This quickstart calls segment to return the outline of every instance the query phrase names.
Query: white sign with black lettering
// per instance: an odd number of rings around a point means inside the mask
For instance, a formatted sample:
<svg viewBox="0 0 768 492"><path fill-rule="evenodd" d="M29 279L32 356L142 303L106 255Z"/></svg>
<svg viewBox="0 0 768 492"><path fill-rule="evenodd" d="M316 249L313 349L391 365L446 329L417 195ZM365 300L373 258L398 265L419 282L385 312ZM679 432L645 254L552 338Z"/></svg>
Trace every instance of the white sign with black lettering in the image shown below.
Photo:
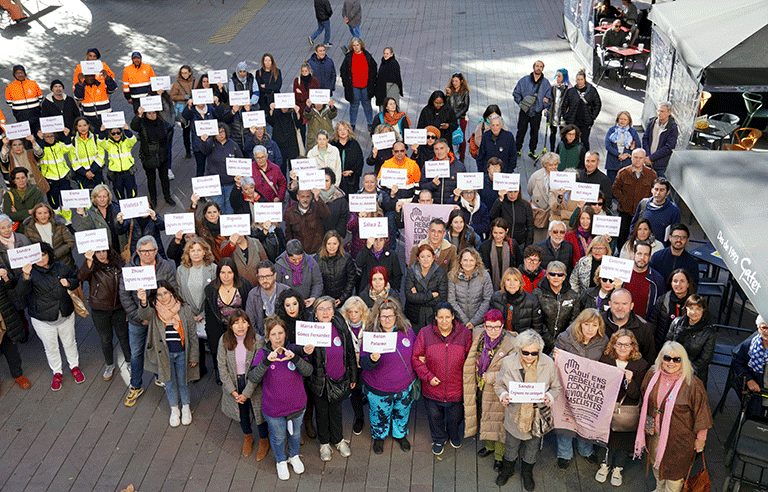
<svg viewBox="0 0 768 492"><path fill-rule="evenodd" d="M244 158L239 158L227 157L225 161L226 163L226 169L227 175L232 176L252 176L252 164L250 159Z"/></svg>
<svg viewBox="0 0 768 492"><path fill-rule="evenodd" d="M291 159L291 169L296 172L317 170L317 161L314 159Z"/></svg>
<svg viewBox="0 0 768 492"><path fill-rule="evenodd" d="M209 137L215 137L218 133L218 121L214 119L212 120L198 120L194 121L195 127L195 131L198 137L205 135Z"/></svg>
<svg viewBox="0 0 768 492"><path fill-rule="evenodd" d="M62 132L64 129L64 123L62 115L55 115L57 116L44 117L40 118L40 123L42 133L51 133Z"/></svg>
<svg viewBox="0 0 768 492"><path fill-rule="evenodd" d="M516 173L493 173L493 191L519 191L520 187L520 174Z"/></svg>
<svg viewBox="0 0 768 492"><path fill-rule="evenodd" d="M216 84L220 83L225 84L228 82L228 77L227 70L213 70L208 72L208 78L210 84Z"/></svg>
<svg viewBox="0 0 768 492"><path fill-rule="evenodd" d="M483 173L478 172L476 173L457 173L457 188L461 190L483 190Z"/></svg>
<svg viewBox="0 0 768 492"><path fill-rule="evenodd" d="M314 104L327 104L330 100L330 89L310 89L309 94L309 100Z"/></svg>
<svg viewBox="0 0 768 492"><path fill-rule="evenodd" d="M213 90L209 87L210 88L194 89L192 91L192 97L194 105L214 104Z"/></svg>
<svg viewBox="0 0 768 492"><path fill-rule="evenodd" d="M197 232L195 228L194 213L190 213L170 214L165 214L164 218L165 226L165 231L167 235L175 236L177 232L181 231L184 234Z"/></svg>
<svg viewBox="0 0 768 492"><path fill-rule="evenodd" d="M603 278L614 279L618 278L623 282L627 283L631 281L634 263L632 259L623 259L612 256L604 255L601 262L600 271L600 277Z"/></svg>
<svg viewBox="0 0 768 492"><path fill-rule="evenodd" d="M558 172L554 171L550 173L550 190L557 190L561 189L568 190L572 190L575 184L576 177L576 173L566 172Z"/></svg>
<svg viewBox="0 0 768 492"><path fill-rule="evenodd" d="M612 237L618 237L620 233L621 222L622 218L617 216L595 215L594 214L592 228L592 234L596 236L606 234Z"/></svg>
<svg viewBox="0 0 768 492"><path fill-rule="evenodd" d="M231 106L242 106L251 104L250 98L249 90L244 90L242 91L234 91L229 93L229 102Z"/></svg>
<svg viewBox="0 0 768 492"><path fill-rule="evenodd" d="M126 125L125 116L123 111L114 111L102 114L101 113L101 117L102 123L106 129L122 128Z"/></svg>
<svg viewBox="0 0 768 492"><path fill-rule="evenodd" d="M591 203L597 203L600 189L600 185L587 183L576 182L572 191L571 200L578 201L583 201Z"/></svg>
<svg viewBox="0 0 768 492"><path fill-rule="evenodd" d="M192 179L192 188L194 193L201 197L210 197L222 195L222 192L219 175L212 175L210 176L203 176L190 178Z"/></svg>
<svg viewBox="0 0 768 492"><path fill-rule="evenodd" d="M511 403L539 403L544 401L545 395L545 383L534 383L510 381L509 384L509 395Z"/></svg>
<svg viewBox="0 0 768 492"><path fill-rule="evenodd" d="M103 63L98 60L85 60L80 62L81 70L83 75L95 75L100 73L103 69Z"/></svg>
<svg viewBox="0 0 768 492"><path fill-rule="evenodd" d="M293 109L296 104L295 101L295 94L292 92L288 93L278 93L274 94L275 109Z"/></svg>
<svg viewBox="0 0 768 492"><path fill-rule="evenodd" d="M425 178L446 178L450 177L450 164L448 160L432 160L430 161L425 161L424 166Z"/></svg>
<svg viewBox="0 0 768 492"><path fill-rule="evenodd" d="M77 249L79 254L83 254L89 250L96 251L104 251L109 250L108 233L106 228L100 228L98 229L88 230L75 232L75 238Z"/></svg>
<svg viewBox="0 0 768 492"><path fill-rule="evenodd" d="M258 202L253 204L253 208L254 222L261 223L269 221L269 222L276 223L282 222L283 218L283 204L279 202Z"/></svg>
<svg viewBox="0 0 768 492"><path fill-rule="evenodd" d="M407 169L383 168L379 171L381 172L380 184L382 187L391 188L394 186L398 186L400 188L407 186Z"/></svg>
<svg viewBox="0 0 768 492"><path fill-rule="evenodd" d="M35 263L42 260L42 254L41 252L40 243L35 243L26 247L22 247L13 249L8 249L7 252L11 269L21 268L26 265ZM53 261L52 257L49 261Z"/></svg>
<svg viewBox="0 0 768 492"><path fill-rule="evenodd" d="M243 122L243 126L246 128L259 127L266 127L265 113L262 109L257 111L247 111L241 113Z"/></svg>
<svg viewBox="0 0 768 492"><path fill-rule="evenodd" d="M171 83L170 76L157 76L150 78L151 90L154 91L164 90L165 91L170 91L171 87Z"/></svg>
<svg viewBox="0 0 768 492"><path fill-rule="evenodd" d="M315 188L320 189L325 188L325 171L317 169L313 169L311 170L305 170L297 172L299 181L299 191L311 190Z"/></svg>
<svg viewBox="0 0 768 492"><path fill-rule="evenodd" d="M31 135L30 126L28 121L17 122L19 123L8 124L4 125L5 129L6 137L10 140L19 139L23 139L30 135Z"/></svg>
<svg viewBox="0 0 768 492"><path fill-rule="evenodd" d="M301 346L312 345L316 347L330 347L332 342L332 330L330 322L318 322L296 321L295 331L296 337L296 344Z"/></svg>
<svg viewBox="0 0 768 492"><path fill-rule="evenodd" d="M398 334L397 332L363 332L362 351L369 353L377 353L381 354L388 353L394 353L396 350Z"/></svg>
<svg viewBox="0 0 768 492"><path fill-rule="evenodd" d="M378 150L388 149L392 148L396 140L396 136L394 132L383 132L385 133L374 134L371 136L372 142L372 146Z"/></svg>
<svg viewBox="0 0 768 492"><path fill-rule="evenodd" d="M411 145L415 144L420 145L427 145L427 129L404 129L404 143L407 145Z"/></svg>
<svg viewBox="0 0 768 492"><path fill-rule="evenodd" d="M128 219L147 216L149 213L149 203L146 196L132 198L119 200L120 210L123 215L123 220Z"/></svg>
<svg viewBox="0 0 768 492"><path fill-rule="evenodd" d="M140 289L149 290L153 290L157 288L155 266L152 265L148 266L138 266L122 267L122 273L125 289L127 291L136 291Z"/></svg>
<svg viewBox="0 0 768 492"><path fill-rule="evenodd" d="M146 96L141 99L141 107L143 107L145 111L162 111L162 103L161 96L156 95L154 96Z"/></svg>
<svg viewBox="0 0 768 492"><path fill-rule="evenodd" d="M221 235L227 237L233 234L238 234L244 236L251 235L251 218L250 214L227 214L220 216L220 231Z"/></svg>
<svg viewBox="0 0 768 492"><path fill-rule="evenodd" d="M71 190L61 190L62 208L68 209L75 208L88 208L92 205L90 197L91 190L86 189L75 189Z"/></svg>
<svg viewBox="0 0 768 492"><path fill-rule="evenodd" d="M359 236L361 239L376 238L386 238L389 236L388 223L388 219L384 217L378 218L359 218Z"/></svg>
<svg viewBox="0 0 768 492"><path fill-rule="evenodd" d="M362 194L353 194L349 195L349 206L350 212L377 212L377 195L374 193L364 193Z"/></svg>

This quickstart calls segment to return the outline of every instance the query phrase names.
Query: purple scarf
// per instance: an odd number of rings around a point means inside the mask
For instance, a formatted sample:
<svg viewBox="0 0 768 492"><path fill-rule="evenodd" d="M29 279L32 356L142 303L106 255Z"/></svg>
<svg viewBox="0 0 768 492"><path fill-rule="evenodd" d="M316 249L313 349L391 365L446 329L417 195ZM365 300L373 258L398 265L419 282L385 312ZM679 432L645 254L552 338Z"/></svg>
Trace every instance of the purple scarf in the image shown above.
<svg viewBox="0 0 768 492"><path fill-rule="evenodd" d="M577 234L582 237L583 237L585 241L589 242L590 237L591 239L591 234L580 226L578 226L577 230Z"/></svg>
<svg viewBox="0 0 768 492"><path fill-rule="evenodd" d="M294 287L300 285L303 279L303 268L304 256L298 265L294 265L291 261L287 261L288 266L292 269L292 284Z"/></svg>
<svg viewBox="0 0 768 492"><path fill-rule="evenodd" d="M491 353L500 342L503 337L503 332L496 340L491 340L487 333L483 332L483 339L484 347L478 359L478 374L482 377L487 370L491 362Z"/></svg>

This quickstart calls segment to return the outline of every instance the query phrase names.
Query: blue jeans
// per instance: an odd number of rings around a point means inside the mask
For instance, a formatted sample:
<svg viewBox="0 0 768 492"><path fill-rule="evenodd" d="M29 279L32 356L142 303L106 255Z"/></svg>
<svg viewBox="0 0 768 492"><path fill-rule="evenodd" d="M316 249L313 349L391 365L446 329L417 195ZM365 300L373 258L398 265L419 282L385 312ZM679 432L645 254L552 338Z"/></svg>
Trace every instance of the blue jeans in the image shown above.
<svg viewBox="0 0 768 492"><path fill-rule="evenodd" d="M394 393L383 396L366 390L366 394L368 398L369 406L371 429L373 439L384 440L390 434L390 423L391 421L392 433L393 438L398 439L405 437L408 433L408 423L411 406L413 401L410 396L411 385L405 390L398 393Z"/></svg>
<svg viewBox="0 0 768 492"><path fill-rule="evenodd" d="M573 438L569 435L563 435L557 434L557 457L560 458L569 460L573 458ZM589 457L593 452L593 444L577 437L576 440L579 454L584 457Z"/></svg>
<svg viewBox="0 0 768 492"><path fill-rule="evenodd" d="M372 125L373 119L372 109L370 99L368 96L367 87L361 88L353 87L353 100L350 106L350 122L353 128L356 124L358 112L358 104L362 105L367 122L369 128Z"/></svg>
<svg viewBox="0 0 768 492"><path fill-rule="evenodd" d="M317 30L313 33L311 37L313 41L319 36L321 32L325 31L324 42L327 45L330 41L330 19L325 21L318 21L318 25Z"/></svg>
<svg viewBox="0 0 768 492"><path fill-rule="evenodd" d="M263 415L268 424L270 444L277 463L283 462L287 459L285 450L286 440L288 443L288 451L289 457L298 456L301 437L301 427L304 411L294 419L289 420L285 417L271 417ZM291 422L292 432L288 432L288 423Z"/></svg>
<svg viewBox="0 0 768 492"><path fill-rule="evenodd" d="M190 405L190 397L189 386L186 381L187 369L186 357L184 351L178 352L169 352L171 376L170 380L165 382L165 389L167 398L171 407L178 407L180 397L182 405Z"/></svg>
<svg viewBox="0 0 768 492"><path fill-rule="evenodd" d="M211 197L211 200L218 204L221 209L223 214L233 214L234 212L231 205L229 197L234 185L221 185L222 194L217 196Z"/></svg>
<svg viewBox="0 0 768 492"><path fill-rule="evenodd" d="M459 429L464 416L463 402L440 402L424 397L423 399L426 407L431 436L434 443L443 444L450 438L454 442L460 443L463 436Z"/></svg>
<svg viewBox="0 0 768 492"><path fill-rule="evenodd" d="M357 26L353 27L349 25L348 24L348 28L351 34L352 38L360 38L360 26Z"/></svg>
<svg viewBox="0 0 768 492"><path fill-rule="evenodd" d="M133 389L138 389L142 387L142 383L144 368L144 359L147 337L148 327L144 325L136 325L129 322L129 342L131 353L131 379L130 384Z"/></svg>

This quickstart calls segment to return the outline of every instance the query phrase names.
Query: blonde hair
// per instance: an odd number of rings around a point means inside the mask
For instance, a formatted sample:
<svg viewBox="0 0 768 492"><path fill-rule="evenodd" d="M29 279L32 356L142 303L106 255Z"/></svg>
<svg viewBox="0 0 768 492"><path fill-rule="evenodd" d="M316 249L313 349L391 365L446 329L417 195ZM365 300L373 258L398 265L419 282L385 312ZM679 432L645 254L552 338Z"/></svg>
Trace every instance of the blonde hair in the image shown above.
<svg viewBox="0 0 768 492"><path fill-rule="evenodd" d="M343 318L347 321L349 321L347 313L348 310L355 307L361 309L362 315L361 319L363 328L366 325L370 316L370 311L368 307L360 297L356 296L352 296L347 299L340 309L340 312Z"/></svg>
<svg viewBox="0 0 768 492"><path fill-rule="evenodd" d="M193 245L199 245L203 248L204 254L203 262L205 266L209 266L214 262L215 258L208 243L202 237L193 237L186 242L181 259L181 264L188 268L192 267L192 262L189 256L189 251Z"/></svg>
<svg viewBox="0 0 768 492"><path fill-rule="evenodd" d="M672 341L668 341L664 343L657 356L653 368L654 372L662 370L663 356L675 353L682 359L681 364L681 371L685 380L686 384L690 385L693 377L693 369L686 350L680 343Z"/></svg>
<svg viewBox="0 0 768 492"><path fill-rule="evenodd" d="M94 187L94 188L91 193L91 200L92 204L94 202L96 197L100 192L105 191L108 193L110 203L112 200L112 193L106 184L99 184Z"/></svg>
<svg viewBox="0 0 768 492"><path fill-rule="evenodd" d="M606 247L606 253L603 254L611 257L612 253L610 243L606 240L604 236L595 236L592 240L588 246L584 256L589 256L592 250L595 245L602 245Z"/></svg>
<svg viewBox="0 0 768 492"><path fill-rule="evenodd" d="M501 280L500 289L502 293L511 294L515 294L513 293L507 292L505 285L507 278L513 277L517 279L520 285L520 289L524 289L524 280L522 274L518 269L514 267L509 267L503 274Z"/></svg>
<svg viewBox="0 0 768 492"><path fill-rule="evenodd" d="M458 275L461 268L461 260L466 253L468 253L474 258L476 263L474 271L486 272L486 269L481 256L477 250L471 247L466 247L458 254L449 272L449 277L453 282L458 282L459 278Z"/></svg>
<svg viewBox="0 0 768 492"><path fill-rule="evenodd" d="M349 140L355 140L356 138L353 128L350 123L344 120L341 120L335 125L332 141L338 141L339 137L338 132L340 127L346 128L349 134Z"/></svg>
<svg viewBox="0 0 768 492"><path fill-rule="evenodd" d="M597 338L601 339L605 337L605 324L598 310L593 308L586 308L577 317L572 326L574 327L573 334L574 338L580 343L585 343L584 336L581 326L585 323L597 320L598 326L598 331L596 335Z"/></svg>

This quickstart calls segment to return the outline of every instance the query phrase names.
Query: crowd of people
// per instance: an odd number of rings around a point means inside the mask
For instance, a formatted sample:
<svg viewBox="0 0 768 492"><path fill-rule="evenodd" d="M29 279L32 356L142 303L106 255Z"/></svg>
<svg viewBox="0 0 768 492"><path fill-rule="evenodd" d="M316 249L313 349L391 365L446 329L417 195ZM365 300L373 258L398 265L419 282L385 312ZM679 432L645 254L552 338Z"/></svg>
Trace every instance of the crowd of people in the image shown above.
<svg viewBox="0 0 768 492"><path fill-rule="evenodd" d="M58 79L47 97L19 64L5 93L16 120L29 122L31 134L21 140L4 138L0 158L7 185L0 222L0 315L7 330L0 346L20 387L29 389L16 345L29 339L27 316L44 346L55 392L65 386L60 345L76 384L86 380L79 366L74 314L90 315L100 337L107 382L116 372L113 341L115 334L131 377L125 404L133 407L144 392L144 371L167 392L171 427L192 423L189 385L211 373L222 389L222 411L242 426L244 456L254 452L253 426L258 431L257 461L273 452L280 480L305 470L299 455L302 425L308 439L318 439L320 460L331 461L334 448L344 458L353 452L344 436L342 404L349 399L354 413L353 434L360 434L368 423L377 455L390 435L404 452L409 450L408 429L413 401L424 399L435 456L475 435L486 441L478 456L493 456L498 486L514 475L518 458L525 490L534 490L533 470L541 449L538 419L564 396L553 359L566 352L621 368L626 373L617 402L640 408L639 421L613 429L606 449L577 438L576 450L598 469L594 479L619 486L630 456L648 452L661 490L677 492L695 452L702 450L712 421L706 393L708 367L714 356L715 334L705 298L697 294L698 263L685 249L690 235L663 175L678 133L669 102L661 105L641 139L623 110L605 136L605 173L599 169L601 156L589 147L593 124L601 109L600 95L581 70L571 87L566 68L547 78L541 60L517 84L512 98L518 107L516 136L508 130L499 105L489 105L466 136L471 91L464 73L452 73L444 90L434 90L415 121L399 109L404 86L394 51L386 46L379 65L359 37L358 12L344 9L352 38L339 71L351 121L339 121L336 102L318 103L309 99L312 89L336 90L337 68L320 43L292 82L293 109L276 109L274 96L284 91L283 76L273 55L264 54L255 73L242 61L227 83L213 83L184 64L170 90L152 90L153 69L135 51L123 73L123 95L136 114L123 128L106 129L100 117L112 110L108 95L118 88L115 75L104 61L100 73L85 75L78 64L73 78L74 100ZM180 127L187 159L194 159L197 176L220 175L222 194L206 198L192 194L195 232L178 232L164 243L165 220L157 213L156 174L167 204L176 205L169 187L173 130ZM432 218L424 241L402 248L403 205L408 202L454 205L448 219ZM528 135L529 155L542 165L527 181L528 201L520 189L494 190L494 175L514 172ZM119 201L137 195L133 145L147 176L149 209L144 217L125 218ZM550 173L573 172L577 181L601 186L596 202L571 200L571 190L550 188ZM106 229L109 249L87 252L78 267L73 232ZM546 397L539 403L517 403L508 394L509 381L545 383ZM757 341L747 350L744 374L756 382L768 343L764 321ZM330 325L330 347L296 344L303 321ZM309 157L323 173L325 186L305 189L291 161ZM612 255L633 261L631 281L601 277L601 260ZM152 267L156 289L127 289L122 267ZM12 269L7 250L40 243L41 260ZM394 351L379 353L363 349L366 334L397 333ZM395 133L391 148L362 149L355 132ZM89 188L92 206L69 210L62 206L62 190ZM251 214L251 234L223 234L223 215ZM596 215L619 215L622 229L616 236L591 233ZM387 237L361 237L361 219L388 217ZM557 437L558 467L568 469L575 451L571 436ZM350 212L349 195L375 194L376 212ZM483 189L459 190L457 172L483 172ZM227 158L252 157L251 175L228 176ZM263 221L258 203L283 203L283 221ZM382 169L406 170L406 186L383 186ZM41 132L40 117L62 115L66 127L60 132ZM426 144L406 146L403 134L412 127L426 129ZM550 124L552 152L538 152L541 120ZM448 177L427 177L425 162L448 161ZM195 121L217 119L217 135L197 134ZM246 127L243 114L264 110L266 125ZM212 89L214 104L195 104L194 88ZM146 110L141 101L149 95L161 95L163 111ZM249 105L228 104L234 91L248 91ZM309 43L329 28L326 11ZM88 50L86 61L102 59L96 48ZM356 128L359 105L367 123ZM465 162L467 147L474 163Z"/></svg>

